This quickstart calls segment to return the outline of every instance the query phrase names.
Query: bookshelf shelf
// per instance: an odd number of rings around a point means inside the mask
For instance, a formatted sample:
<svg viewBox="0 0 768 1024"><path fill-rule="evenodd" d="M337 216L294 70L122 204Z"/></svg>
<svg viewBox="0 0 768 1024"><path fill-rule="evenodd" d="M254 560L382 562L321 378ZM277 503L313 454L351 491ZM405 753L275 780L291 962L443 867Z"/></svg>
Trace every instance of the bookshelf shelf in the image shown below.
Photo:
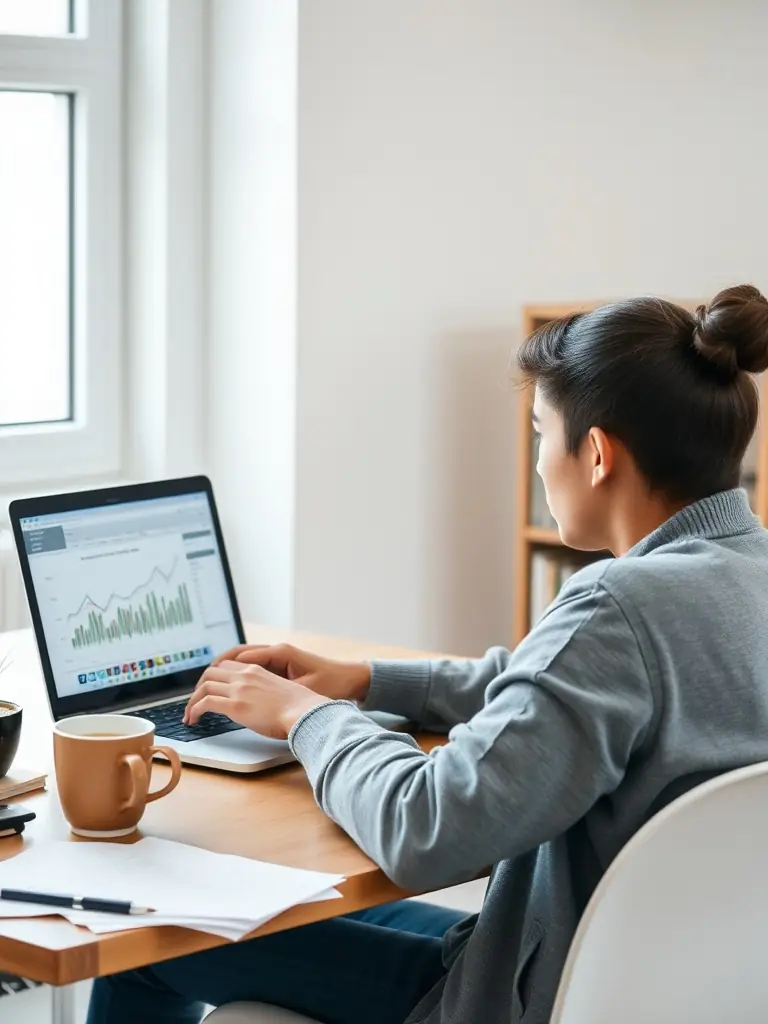
<svg viewBox="0 0 768 1024"><path fill-rule="evenodd" d="M534 526L529 525L524 528L524 538L531 544L564 547L563 541L561 539L558 530L553 528Z"/></svg>
<svg viewBox="0 0 768 1024"><path fill-rule="evenodd" d="M563 544L547 510L542 487L535 472L530 414L532 397L529 391L520 391L517 427L517 473L514 584L512 639L513 645L518 644L529 631L539 611L555 597L560 587L572 572L591 561L607 557L605 552L586 553L574 551ZM747 452L744 463L743 484L749 492L754 511L768 526L768 429L763 421L768 404L768 372L759 379L761 420L756 437ZM562 316L595 308L602 303L587 302L568 304L540 304L526 306L523 311L523 337L527 336L540 326ZM697 302L683 301L682 305L692 310Z"/></svg>

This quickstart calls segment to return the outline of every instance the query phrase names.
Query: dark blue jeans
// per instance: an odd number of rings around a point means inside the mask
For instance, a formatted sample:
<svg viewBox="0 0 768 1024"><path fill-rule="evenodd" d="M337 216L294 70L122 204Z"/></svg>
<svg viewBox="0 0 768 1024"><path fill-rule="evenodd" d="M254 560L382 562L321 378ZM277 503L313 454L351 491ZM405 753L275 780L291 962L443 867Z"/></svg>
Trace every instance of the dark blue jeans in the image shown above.
<svg viewBox="0 0 768 1024"><path fill-rule="evenodd" d="M328 1024L402 1024L415 1005L444 974L440 942L445 932L466 915L455 911L415 901L402 901L238 944L232 944L95 981L87 1024L199 1024L206 1004L220 1005L237 1001L258 1001L286 1007Z"/></svg>

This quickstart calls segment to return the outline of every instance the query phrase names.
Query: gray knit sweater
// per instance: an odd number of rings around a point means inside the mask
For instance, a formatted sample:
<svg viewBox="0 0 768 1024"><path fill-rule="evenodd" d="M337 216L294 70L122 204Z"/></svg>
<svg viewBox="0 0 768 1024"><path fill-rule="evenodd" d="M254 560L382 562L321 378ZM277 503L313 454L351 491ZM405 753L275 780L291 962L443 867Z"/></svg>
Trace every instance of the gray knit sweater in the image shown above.
<svg viewBox="0 0 768 1024"><path fill-rule="evenodd" d="M569 945L590 894L616 854L647 818L672 798L712 774L768 758L768 534L750 512L744 491L720 493L686 508L620 558L595 564L574 575L539 624L514 652L493 648L480 660L374 663L367 708L404 714L427 728L450 729L450 743L427 756L408 735L382 731L349 702L330 702L310 712L295 726L289 741L311 780L319 805L397 882L407 889L422 891L457 883L495 864L483 909L447 934L444 952L446 977L414 1010L408 1020L438 1024L546 1024Z"/></svg>

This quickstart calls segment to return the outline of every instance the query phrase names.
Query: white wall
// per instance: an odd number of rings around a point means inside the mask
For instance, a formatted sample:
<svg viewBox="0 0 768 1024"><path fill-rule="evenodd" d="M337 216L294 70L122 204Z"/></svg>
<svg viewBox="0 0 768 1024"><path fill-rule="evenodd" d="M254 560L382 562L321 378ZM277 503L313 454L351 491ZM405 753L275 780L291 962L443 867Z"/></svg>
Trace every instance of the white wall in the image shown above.
<svg viewBox="0 0 768 1024"><path fill-rule="evenodd" d="M126 100L126 212L127 242L125 258L126 357L124 369L129 391L124 472L132 478L157 478L201 472L206 424L207 303L208 264L207 260L208 136L206 120L208 48L205 0L134 0L125 6Z"/></svg>
<svg viewBox="0 0 768 1024"><path fill-rule="evenodd" d="M512 483L511 398L504 389L506 358L525 301L595 298L648 290L683 296L708 295L718 284L752 278L768 288L767 138L762 128L768 84L768 5L758 0L729 3L513 2L506 0L328 0L301 4L299 151L299 347L296 614L300 626L469 652L509 638Z"/></svg>
<svg viewBox="0 0 768 1024"><path fill-rule="evenodd" d="M245 618L285 626L292 620L294 531L294 456L296 331L296 165L297 9L295 0L210 0L208 29L210 53L209 89L210 149L209 268L210 272L207 454L218 497L234 575Z"/></svg>
<svg viewBox="0 0 768 1024"><path fill-rule="evenodd" d="M682 296L709 295L719 284L749 279L768 287L766 181L768 141L762 128L768 84L768 5L758 0L711 3L472 0L303 0L299 15L298 253L299 267L293 559L289 616L301 627L472 653L509 637L513 476L512 398L505 386L506 365L524 302L608 297L646 290ZM270 494L252 471L239 508L223 472L229 526L241 557L254 511ZM251 575L247 583L245 613L280 619L288 608ZM230 464L234 413L214 411L214 475ZM243 122L227 141L229 159L249 160L254 143ZM230 362L219 370L215 393L239 368ZM241 9L243 0L212 0L214 8ZM231 235L222 230L213 251L225 252ZM274 540L257 534L271 524L258 520L255 547ZM253 287L259 288L257 260L249 268ZM246 57L241 53L238 75L247 76Z"/></svg>

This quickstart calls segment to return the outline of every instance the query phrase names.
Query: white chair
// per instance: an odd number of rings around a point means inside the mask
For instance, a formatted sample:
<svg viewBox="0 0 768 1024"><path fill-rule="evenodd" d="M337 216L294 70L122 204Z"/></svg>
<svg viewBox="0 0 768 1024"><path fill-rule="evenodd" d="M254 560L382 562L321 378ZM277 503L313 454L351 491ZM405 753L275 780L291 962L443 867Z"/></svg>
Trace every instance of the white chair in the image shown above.
<svg viewBox="0 0 768 1024"><path fill-rule="evenodd" d="M550 1024L682 1024L763 1023L768 1020L768 762L724 774L693 789L652 818L620 852L597 888L574 936L561 980Z"/></svg>
<svg viewBox="0 0 768 1024"><path fill-rule="evenodd" d="M764 1024L768 1019L768 762L724 774L689 791L652 818L619 853L594 893L571 944L550 1024L678 1024L682 1022ZM242 1003L220 1008L207 1018L207 1024L319 1024L305 1017L264 1004Z"/></svg>
<svg viewBox="0 0 768 1024"><path fill-rule="evenodd" d="M215 1010L206 1017L204 1024L318 1024L318 1022L304 1016L285 1009L260 1003L239 1002L223 1006Z"/></svg>

